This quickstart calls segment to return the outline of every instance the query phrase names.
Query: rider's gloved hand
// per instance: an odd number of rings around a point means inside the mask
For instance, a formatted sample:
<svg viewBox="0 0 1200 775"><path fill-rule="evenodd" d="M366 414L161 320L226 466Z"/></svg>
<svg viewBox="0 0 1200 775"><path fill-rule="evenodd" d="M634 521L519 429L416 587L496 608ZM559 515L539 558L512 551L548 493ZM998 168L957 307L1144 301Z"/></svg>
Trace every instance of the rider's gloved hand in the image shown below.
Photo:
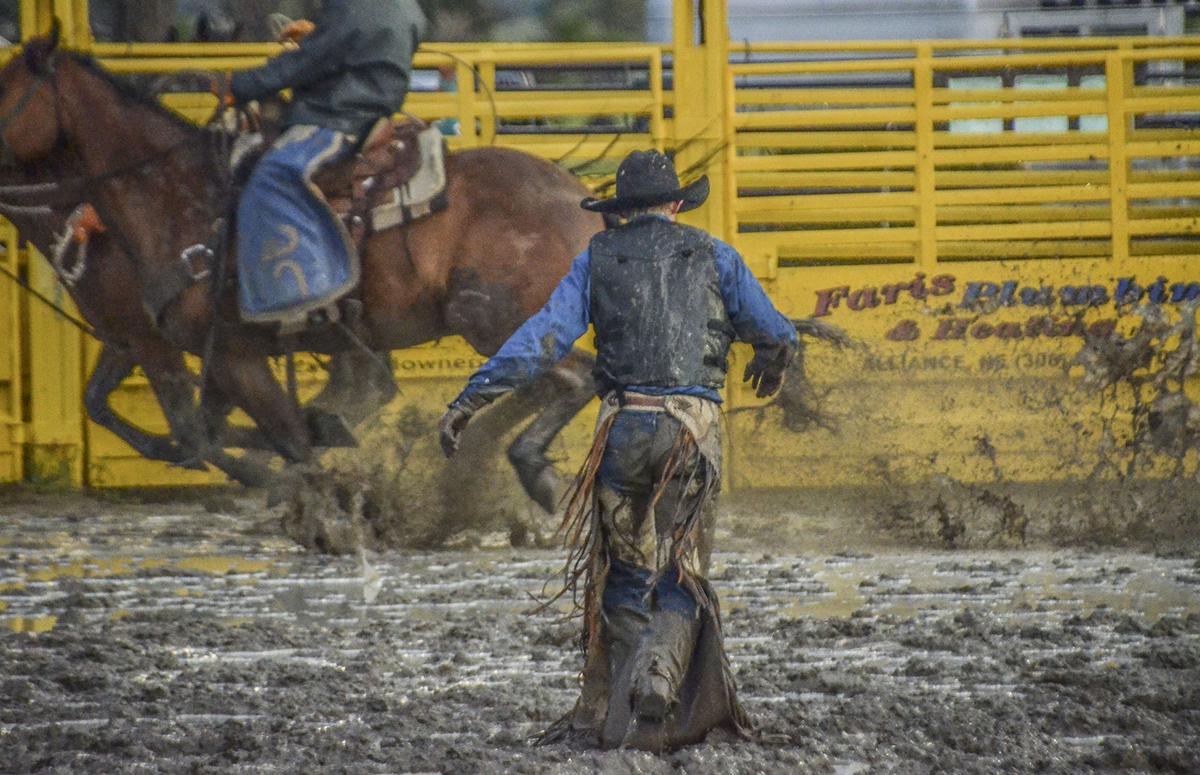
<svg viewBox="0 0 1200 775"><path fill-rule="evenodd" d="M765 398L775 394L782 386L785 372L795 353L794 349L786 344L775 346L756 346L755 355L744 371L743 381L750 383L758 398Z"/></svg>
<svg viewBox="0 0 1200 775"><path fill-rule="evenodd" d="M476 412L486 406L500 394L499 392L491 393L478 390L460 396L451 403L439 422L438 426L440 443L447 458L452 457L458 449L461 435Z"/></svg>
<svg viewBox="0 0 1200 775"><path fill-rule="evenodd" d="M315 30L314 23L306 19L299 19L286 24L281 30L278 36L278 40L285 48L292 49L298 48L305 38L312 34Z"/></svg>

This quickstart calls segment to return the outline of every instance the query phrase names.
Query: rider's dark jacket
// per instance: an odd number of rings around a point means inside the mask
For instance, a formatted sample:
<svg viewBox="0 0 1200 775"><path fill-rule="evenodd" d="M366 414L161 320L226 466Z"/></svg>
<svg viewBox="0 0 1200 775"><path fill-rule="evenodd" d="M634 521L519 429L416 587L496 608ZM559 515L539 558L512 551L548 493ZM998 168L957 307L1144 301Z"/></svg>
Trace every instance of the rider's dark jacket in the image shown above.
<svg viewBox="0 0 1200 775"><path fill-rule="evenodd" d="M298 49L281 54L259 69L234 74L231 85L234 97L240 102L264 98L288 87L294 91L285 125L314 125L351 134L360 134L378 119L400 109L410 85L412 58L426 29L426 18L415 0L325 0L314 22L317 27Z"/></svg>

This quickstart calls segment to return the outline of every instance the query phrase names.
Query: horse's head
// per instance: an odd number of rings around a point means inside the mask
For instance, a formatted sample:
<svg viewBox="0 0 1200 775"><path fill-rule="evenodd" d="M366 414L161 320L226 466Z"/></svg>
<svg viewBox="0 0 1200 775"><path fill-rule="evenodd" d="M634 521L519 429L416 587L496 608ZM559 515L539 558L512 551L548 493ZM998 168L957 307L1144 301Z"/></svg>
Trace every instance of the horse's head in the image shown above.
<svg viewBox="0 0 1200 775"><path fill-rule="evenodd" d="M28 41L21 55L14 57L0 72L0 151L0 166L6 166L14 162L27 164L41 160L52 152L58 143L61 130L57 99L56 68L60 59L59 46L59 25L57 20L48 36Z"/></svg>

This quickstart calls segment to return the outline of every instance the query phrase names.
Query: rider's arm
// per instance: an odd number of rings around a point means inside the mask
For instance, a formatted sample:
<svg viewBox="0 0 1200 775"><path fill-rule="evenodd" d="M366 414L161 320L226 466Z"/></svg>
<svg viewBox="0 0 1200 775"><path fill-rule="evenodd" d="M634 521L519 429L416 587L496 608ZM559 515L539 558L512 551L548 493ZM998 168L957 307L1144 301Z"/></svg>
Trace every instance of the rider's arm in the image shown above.
<svg viewBox="0 0 1200 775"><path fill-rule="evenodd" d="M739 340L752 344L757 352L785 347L793 351L799 345L794 325L778 311L737 251L725 242L717 240L717 266L719 285L729 316Z"/></svg>
<svg viewBox="0 0 1200 775"><path fill-rule="evenodd" d="M574 261L570 269L541 310L527 320L469 380L467 386L454 403L470 403L474 399L485 397L489 400L527 384L566 356L576 340L586 332L589 322L590 255L586 249Z"/></svg>
<svg viewBox="0 0 1200 775"><path fill-rule="evenodd" d="M298 48L287 51L273 58L263 67L234 74L230 84L233 95L239 102L262 99L284 89L301 87L337 71L341 66L346 53L352 50L358 36L357 27L343 19L339 20L333 11L336 4L327 3L315 21L315 29Z"/></svg>

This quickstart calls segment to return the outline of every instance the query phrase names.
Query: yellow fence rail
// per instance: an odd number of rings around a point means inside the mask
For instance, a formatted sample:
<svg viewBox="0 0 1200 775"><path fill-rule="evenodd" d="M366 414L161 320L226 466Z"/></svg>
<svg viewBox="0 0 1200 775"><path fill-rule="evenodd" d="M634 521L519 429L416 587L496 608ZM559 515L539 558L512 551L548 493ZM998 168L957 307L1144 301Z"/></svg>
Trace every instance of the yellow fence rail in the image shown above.
<svg viewBox="0 0 1200 775"><path fill-rule="evenodd" d="M738 240L784 262L913 262L929 268L941 261L999 258L1110 257L1200 254L1196 201L1200 191L1200 46L1171 40L1167 47L1152 47L1147 40L1122 41L1035 41L1013 53L1013 42L893 45L846 49L782 46L750 47L729 69L735 85L734 136Z"/></svg>

